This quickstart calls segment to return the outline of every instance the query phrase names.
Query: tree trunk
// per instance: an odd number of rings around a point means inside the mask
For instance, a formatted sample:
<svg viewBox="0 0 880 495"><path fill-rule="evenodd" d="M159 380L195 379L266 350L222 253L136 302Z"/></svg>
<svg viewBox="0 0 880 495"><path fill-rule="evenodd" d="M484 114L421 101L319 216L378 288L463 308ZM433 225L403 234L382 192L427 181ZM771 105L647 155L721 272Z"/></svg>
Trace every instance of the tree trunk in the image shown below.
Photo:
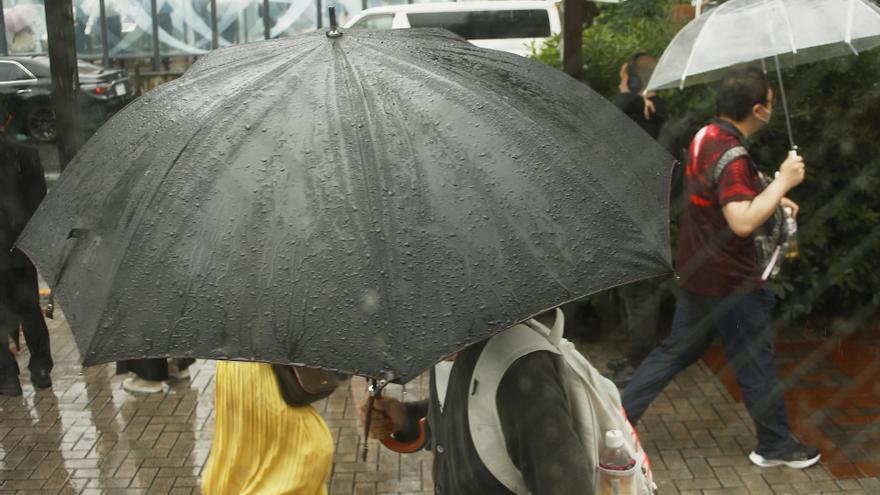
<svg viewBox="0 0 880 495"><path fill-rule="evenodd" d="M75 33L72 0L53 0L46 3L46 19L52 82L52 102L56 117L57 140L60 166L62 171L75 155L82 143L79 122L79 108L77 100L79 83L76 54Z"/></svg>

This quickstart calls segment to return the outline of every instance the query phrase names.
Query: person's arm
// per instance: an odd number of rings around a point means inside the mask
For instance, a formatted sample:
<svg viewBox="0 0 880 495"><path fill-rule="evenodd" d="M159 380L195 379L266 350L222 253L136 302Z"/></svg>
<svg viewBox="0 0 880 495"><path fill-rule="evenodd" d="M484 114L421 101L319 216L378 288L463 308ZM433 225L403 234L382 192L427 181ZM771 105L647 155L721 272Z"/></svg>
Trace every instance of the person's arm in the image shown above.
<svg viewBox="0 0 880 495"><path fill-rule="evenodd" d="M566 395L560 377L560 368L562 364L557 356L545 351L538 351L519 358L507 371L501 381L496 397L497 408L508 452L513 462L521 472L531 495L580 495L594 492L595 466L584 465L587 454L579 436L575 430Z"/></svg>
<svg viewBox="0 0 880 495"><path fill-rule="evenodd" d="M375 439L384 440L393 434L396 441L403 443L415 442L419 439L421 432L419 420L427 416L428 406L428 400L403 403L394 398L384 397L377 397L373 404L372 418L370 424L369 436ZM368 398L363 399L359 408L361 424L365 424L367 416ZM428 440L425 438L421 440L423 444L427 444Z"/></svg>
<svg viewBox="0 0 880 495"><path fill-rule="evenodd" d="M642 97L637 94L628 92L624 93L620 93L614 96L611 101L616 106L624 113L629 114L639 114L644 113L645 103Z"/></svg>
<svg viewBox="0 0 880 495"><path fill-rule="evenodd" d="M722 201L722 212L729 227L737 236L745 238L766 222L780 204L788 191L800 184L805 178L805 168L803 158L799 157L789 157L779 166L779 174L773 182L761 192L749 200L726 202ZM725 174L736 172L729 166L722 174L722 183Z"/></svg>
<svg viewBox="0 0 880 495"><path fill-rule="evenodd" d="M22 182L24 188L23 195L28 216L32 216L47 193L47 188L44 171L40 163L38 152L34 149L24 146L17 152L21 169Z"/></svg>

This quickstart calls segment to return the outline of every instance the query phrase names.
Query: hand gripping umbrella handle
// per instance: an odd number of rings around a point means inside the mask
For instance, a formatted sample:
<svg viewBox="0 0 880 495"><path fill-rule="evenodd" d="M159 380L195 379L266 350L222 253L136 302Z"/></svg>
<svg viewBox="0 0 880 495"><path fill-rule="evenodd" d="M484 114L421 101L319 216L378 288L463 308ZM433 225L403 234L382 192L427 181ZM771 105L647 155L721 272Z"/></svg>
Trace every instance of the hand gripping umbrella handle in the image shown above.
<svg viewBox="0 0 880 495"><path fill-rule="evenodd" d="M381 440L381 443L391 450L400 453L413 453L423 448L426 438L426 418L419 418L419 434L416 439L408 442L402 442L395 439L391 435Z"/></svg>
<svg viewBox="0 0 880 495"><path fill-rule="evenodd" d="M391 450L400 453L410 453L418 451L424 446L426 435L426 418L419 418L419 435L415 440L407 442L398 441L391 436L382 439L381 443ZM362 460L367 461L369 433L371 424L372 416L373 404L376 398L381 397L381 391L388 383L384 380L378 382L374 379L372 384L369 388L368 413L365 421L364 442L362 453Z"/></svg>

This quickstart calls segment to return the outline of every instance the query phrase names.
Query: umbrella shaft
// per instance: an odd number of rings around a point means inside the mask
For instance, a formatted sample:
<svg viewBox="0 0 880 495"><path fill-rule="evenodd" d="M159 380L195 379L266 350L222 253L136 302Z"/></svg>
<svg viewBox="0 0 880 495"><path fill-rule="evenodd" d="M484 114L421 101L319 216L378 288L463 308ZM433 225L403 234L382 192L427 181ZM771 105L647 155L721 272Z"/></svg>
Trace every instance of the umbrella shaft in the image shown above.
<svg viewBox="0 0 880 495"><path fill-rule="evenodd" d="M789 140L791 150L797 149L796 148L793 137L789 112L784 84L778 58L775 54L774 59L780 92L783 105L784 117L785 115L786 128Z"/></svg>

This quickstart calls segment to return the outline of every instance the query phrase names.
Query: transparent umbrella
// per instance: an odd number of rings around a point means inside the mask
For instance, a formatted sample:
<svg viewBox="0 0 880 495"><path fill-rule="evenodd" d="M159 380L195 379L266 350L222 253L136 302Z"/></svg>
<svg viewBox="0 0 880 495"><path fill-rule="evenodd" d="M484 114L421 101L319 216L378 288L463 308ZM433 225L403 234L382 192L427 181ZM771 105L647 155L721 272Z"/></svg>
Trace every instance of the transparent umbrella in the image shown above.
<svg viewBox="0 0 880 495"><path fill-rule="evenodd" d="M764 66L776 69L783 101L790 142L794 147L783 83L779 69L829 58L853 54L880 46L880 8L870 0L730 0L692 21L680 31L665 50L647 87L648 91L699 84L719 79L726 69L739 64L760 61Z"/></svg>

